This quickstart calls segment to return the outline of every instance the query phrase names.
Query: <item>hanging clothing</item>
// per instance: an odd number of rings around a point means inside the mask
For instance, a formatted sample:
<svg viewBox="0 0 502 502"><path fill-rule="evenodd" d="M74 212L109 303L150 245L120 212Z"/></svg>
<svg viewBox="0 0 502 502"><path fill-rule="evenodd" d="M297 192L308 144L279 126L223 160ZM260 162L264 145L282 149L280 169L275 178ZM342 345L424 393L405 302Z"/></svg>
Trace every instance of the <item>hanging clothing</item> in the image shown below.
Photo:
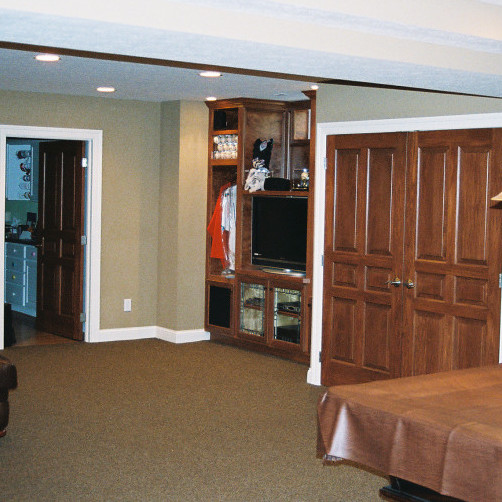
<svg viewBox="0 0 502 502"><path fill-rule="evenodd" d="M221 223L222 217L222 195L225 190L230 187L230 184L226 184L220 188L218 197L213 214L207 229L211 236L212 240L210 255L210 257L220 259L224 268L227 266L227 262L224 244L223 232Z"/></svg>
<svg viewBox="0 0 502 502"><path fill-rule="evenodd" d="M224 241L224 245L226 242L227 267L231 270L235 270L235 255L236 233L236 206L237 186L233 185L225 190L222 195L221 205L222 207L222 212L221 223L222 231L226 233L226 238Z"/></svg>

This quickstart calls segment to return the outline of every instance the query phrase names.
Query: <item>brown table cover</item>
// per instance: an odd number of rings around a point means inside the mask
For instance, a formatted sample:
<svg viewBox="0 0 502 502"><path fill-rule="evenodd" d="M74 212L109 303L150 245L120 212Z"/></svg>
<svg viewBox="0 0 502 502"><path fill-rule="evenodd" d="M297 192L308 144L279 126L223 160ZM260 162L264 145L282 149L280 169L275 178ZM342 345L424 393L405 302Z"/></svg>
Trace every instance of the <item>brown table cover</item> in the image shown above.
<svg viewBox="0 0 502 502"><path fill-rule="evenodd" d="M330 387L320 398L318 405L319 435L319 453L354 461L392 476L399 477L452 497L479 502L502 501L502 365L485 367L361 384Z"/></svg>

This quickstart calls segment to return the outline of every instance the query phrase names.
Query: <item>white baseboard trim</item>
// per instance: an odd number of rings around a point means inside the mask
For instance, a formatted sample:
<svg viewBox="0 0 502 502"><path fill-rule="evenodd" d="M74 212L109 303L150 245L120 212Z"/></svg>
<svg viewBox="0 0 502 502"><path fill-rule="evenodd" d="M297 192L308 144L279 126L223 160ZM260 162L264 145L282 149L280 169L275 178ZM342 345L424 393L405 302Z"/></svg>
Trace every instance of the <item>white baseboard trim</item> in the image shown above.
<svg viewBox="0 0 502 502"><path fill-rule="evenodd" d="M146 326L144 327L116 328L108 329L100 329L99 332L98 337L93 337L92 342L100 342L119 341L152 338L156 338L156 326Z"/></svg>
<svg viewBox="0 0 502 502"><path fill-rule="evenodd" d="M205 331L201 329L195 330L187 330L177 331L165 328L160 327L156 327L157 331L156 337L162 340L177 344L204 341L210 340L210 333Z"/></svg>
<svg viewBox="0 0 502 502"><path fill-rule="evenodd" d="M156 338L176 344L204 341L210 340L210 334L202 329L192 330L184 330L178 331L156 326L147 326L143 327L118 328L106 329L101 329L97 338L93 338L90 342L105 342L143 339L152 338Z"/></svg>

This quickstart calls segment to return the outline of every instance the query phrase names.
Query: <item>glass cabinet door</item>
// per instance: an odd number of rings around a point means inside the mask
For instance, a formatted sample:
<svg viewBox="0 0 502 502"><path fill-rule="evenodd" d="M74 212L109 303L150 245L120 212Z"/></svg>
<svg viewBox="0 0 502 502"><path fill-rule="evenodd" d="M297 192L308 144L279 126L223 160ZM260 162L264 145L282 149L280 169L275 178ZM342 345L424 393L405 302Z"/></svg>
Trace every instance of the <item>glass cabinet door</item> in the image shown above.
<svg viewBox="0 0 502 502"><path fill-rule="evenodd" d="M243 333L264 337L265 333L265 286L261 284L241 283L240 306L240 331Z"/></svg>
<svg viewBox="0 0 502 502"><path fill-rule="evenodd" d="M276 287L274 290L274 339L296 344L300 344L301 322L301 291Z"/></svg>

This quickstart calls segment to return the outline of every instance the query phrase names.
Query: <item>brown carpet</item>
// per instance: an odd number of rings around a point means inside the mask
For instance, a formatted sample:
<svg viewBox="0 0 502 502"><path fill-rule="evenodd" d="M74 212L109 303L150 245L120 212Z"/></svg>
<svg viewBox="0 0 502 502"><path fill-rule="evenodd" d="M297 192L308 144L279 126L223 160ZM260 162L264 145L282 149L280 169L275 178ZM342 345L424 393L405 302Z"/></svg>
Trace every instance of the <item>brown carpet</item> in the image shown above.
<svg viewBox="0 0 502 502"><path fill-rule="evenodd" d="M387 479L351 465L325 466L316 457L316 400L322 389L306 384L307 366L208 342L178 345L156 340L94 344L72 344L8 348L2 352L18 366L19 388L10 394L11 415L7 434L0 442L0 499L30 501L87 501L377 501L379 489Z"/></svg>

